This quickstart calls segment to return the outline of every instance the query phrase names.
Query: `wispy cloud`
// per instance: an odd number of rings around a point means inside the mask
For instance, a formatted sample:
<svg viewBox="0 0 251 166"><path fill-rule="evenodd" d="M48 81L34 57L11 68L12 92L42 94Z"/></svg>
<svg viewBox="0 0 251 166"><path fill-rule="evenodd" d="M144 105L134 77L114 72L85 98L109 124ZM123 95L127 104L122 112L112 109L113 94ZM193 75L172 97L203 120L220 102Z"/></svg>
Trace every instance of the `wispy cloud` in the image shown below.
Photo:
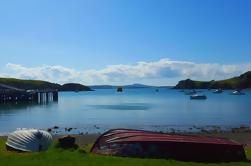
<svg viewBox="0 0 251 166"><path fill-rule="evenodd" d="M247 71L251 69L251 63L241 64L228 64L206 63L198 63L182 61L174 61L167 59L160 59L159 61L147 62L142 61L134 64L126 64L110 65L100 70L90 69L92 70L77 70L70 68L62 66L50 66L46 65L35 67L27 67L17 64L8 63L6 66L7 73L0 73L0 76L5 76L26 79L37 79L60 83L73 82L78 82L89 85L94 84L117 84L140 83L153 84L164 85L168 85L175 84L178 80L183 79L189 78L203 80L222 79L238 75Z"/></svg>

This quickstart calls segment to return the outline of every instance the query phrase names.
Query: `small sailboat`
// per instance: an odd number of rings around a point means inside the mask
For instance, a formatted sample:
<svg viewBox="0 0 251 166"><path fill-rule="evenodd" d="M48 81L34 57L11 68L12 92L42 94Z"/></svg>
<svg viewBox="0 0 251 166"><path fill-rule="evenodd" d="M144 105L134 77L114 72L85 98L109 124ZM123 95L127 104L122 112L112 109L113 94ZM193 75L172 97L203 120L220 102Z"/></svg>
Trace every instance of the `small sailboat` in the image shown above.
<svg viewBox="0 0 251 166"><path fill-rule="evenodd" d="M196 99L203 100L207 99L207 96L205 95L193 94L195 95L191 95L190 98L191 99Z"/></svg>
<svg viewBox="0 0 251 166"><path fill-rule="evenodd" d="M217 90L213 91L213 93L219 94L223 92L223 90L221 89L215 89Z"/></svg>

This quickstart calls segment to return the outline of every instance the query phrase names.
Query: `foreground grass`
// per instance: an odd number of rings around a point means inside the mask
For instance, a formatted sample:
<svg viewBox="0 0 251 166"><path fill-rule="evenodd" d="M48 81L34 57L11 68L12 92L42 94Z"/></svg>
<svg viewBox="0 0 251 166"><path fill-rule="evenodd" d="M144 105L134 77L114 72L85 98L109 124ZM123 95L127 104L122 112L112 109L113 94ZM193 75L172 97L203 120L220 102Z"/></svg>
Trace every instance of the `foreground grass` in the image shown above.
<svg viewBox="0 0 251 166"><path fill-rule="evenodd" d="M58 148L54 145L46 152L36 153L19 153L9 152L5 150L5 141L0 138L0 166L34 166L38 165L43 166L54 166L58 165L63 166L73 166L84 165L89 166L87 165L94 166L116 166L120 165L129 166L135 166L133 165L139 166L143 165L150 166L154 165L155 166L159 165L182 166L188 166L186 165L195 166L246 166L251 165L251 148L247 149L246 153L248 157L248 161L243 162L221 163L209 163L211 164L204 163L186 162L170 160L150 159L125 158L119 157L98 156L89 153L90 146L83 147L78 149L73 149L65 150Z"/></svg>

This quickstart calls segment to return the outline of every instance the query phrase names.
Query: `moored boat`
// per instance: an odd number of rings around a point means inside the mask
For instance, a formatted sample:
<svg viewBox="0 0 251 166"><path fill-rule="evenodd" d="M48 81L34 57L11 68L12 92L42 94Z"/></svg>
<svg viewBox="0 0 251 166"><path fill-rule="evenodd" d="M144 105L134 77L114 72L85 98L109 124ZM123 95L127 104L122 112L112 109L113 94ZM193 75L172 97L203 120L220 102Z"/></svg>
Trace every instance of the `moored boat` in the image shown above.
<svg viewBox="0 0 251 166"><path fill-rule="evenodd" d="M213 91L213 93L219 94L223 92L223 90L221 89L215 89L217 90Z"/></svg>
<svg viewBox="0 0 251 166"><path fill-rule="evenodd" d="M245 95L245 93L244 93L239 90L235 90L230 94L235 95Z"/></svg>
<svg viewBox="0 0 251 166"><path fill-rule="evenodd" d="M206 97L208 96L204 95L194 94L196 95L192 95L191 94L190 99L200 99L203 100L208 98Z"/></svg>
<svg viewBox="0 0 251 166"><path fill-rule="evenodd" d="M118 87L117 90L117 92L122 92L123 90L123 88L122 87Z"/></svg>

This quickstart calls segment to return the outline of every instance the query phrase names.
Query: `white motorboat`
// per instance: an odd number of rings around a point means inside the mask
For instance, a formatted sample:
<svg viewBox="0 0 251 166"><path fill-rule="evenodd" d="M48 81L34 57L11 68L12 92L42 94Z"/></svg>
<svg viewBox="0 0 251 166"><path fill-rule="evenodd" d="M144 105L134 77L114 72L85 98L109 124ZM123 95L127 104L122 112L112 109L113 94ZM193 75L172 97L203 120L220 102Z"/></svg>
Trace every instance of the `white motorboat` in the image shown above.
<svg viewBox="0 0 251 166"><path fill-rule="evenodd" d="M244 93L239 90L235 90L230 94L235 95L245 95L245 93Z"/></svg>
<svg viewBox="0 0 251 166"><path fill-rule="evenodd" d="M223 90L221 89L215 89L217 90L213 91L213 93L219 94L223 92Z"/></svg>
<svg viewBox="0 0 251 166"><path fill-rule="evenodd" d="M195 99L204 100L208 98L206 97L208 96L204 95L194 94L196 95L192 95L191 94L190 99Z"/></svg>

